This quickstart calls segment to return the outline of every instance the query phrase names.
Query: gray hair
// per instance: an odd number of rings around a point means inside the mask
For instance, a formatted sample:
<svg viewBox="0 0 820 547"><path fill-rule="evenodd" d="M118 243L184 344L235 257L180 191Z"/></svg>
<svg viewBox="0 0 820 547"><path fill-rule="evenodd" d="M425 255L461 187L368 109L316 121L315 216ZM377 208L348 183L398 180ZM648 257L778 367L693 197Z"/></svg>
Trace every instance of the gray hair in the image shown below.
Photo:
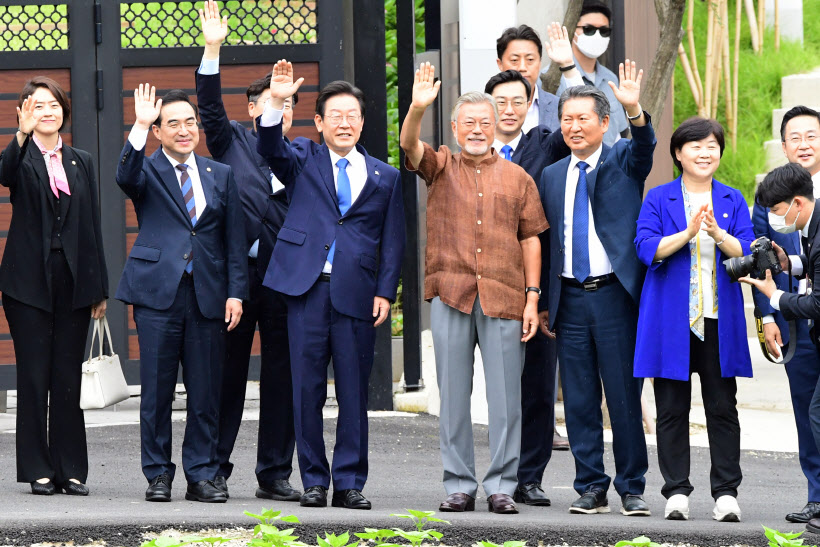
<svg viewBox="0 0 820 547"><path fill-rule="evenodd" d="M598 117L600 122L610 114L610 105L609 101L604 93L596 87L587 85L577 86L567 88L562 94L558 103L558 111L559 121L562 116L564 104L569 100L583 98L591 98L595 101L593 110Z"/></svg>
<svg viewBox="0 0 820 547"><path fill-rule="evenodd" d="M465 93L458 98L451 112L451 121L457 121L459 110L461 106L468 103L472 104L489 103L492 107L495 119L495 123L497 123L499 118L497 106L493 97L489 94L478 91L472 91Z"/></svg>

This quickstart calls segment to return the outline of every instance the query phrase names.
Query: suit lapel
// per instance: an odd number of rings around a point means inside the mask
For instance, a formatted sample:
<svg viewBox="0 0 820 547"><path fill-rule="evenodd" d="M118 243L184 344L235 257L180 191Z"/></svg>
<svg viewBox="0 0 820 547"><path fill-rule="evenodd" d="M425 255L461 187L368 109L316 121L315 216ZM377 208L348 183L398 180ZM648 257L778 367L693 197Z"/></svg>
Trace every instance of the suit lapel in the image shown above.
<svg viewBox="0 0 820 547"><path fill-rule="evenodd" d="M367 199L377 188L379 183L380 175L379 171L376 168L376 163L362 148L358 151L362 153L365 159L367 171L367 179L363 188L356 200L352 203L345 216L348 216L361 206Z"/></svg>
<svg viewBox="0 0 820 547"><path fill-rule="evenodd" d="M731 198L731 193L727 187L713 179L712 184L712 206L715 219L719 227L728 230L730 220L733 216L733 204Z"/></svg>
<svg viewBox="0 0 820 547"><path fill-rule="evenodd" d="M178 179L173 166L163 153L160 147L149 159L152 164L170 197L175 202L181 213L190 223L190 218L186 207L184 203L182 194Z"/></svg>
<svg viewBox="0 0 820 547"><path fill-rule="evenodd" d="M206 205L203 211L198 211L197 218L197 222L199 223L203 216L208 214L208 213L213 207L210 205L214 203L213 197L215 186L215 181L213 173L206 159L194 154L195 159L197 166L198 173L204 196L206 201Z"/></svg>
<svg viewBox="0 0 820 547"><path fill-rule="evenodd" d="M600 166L604 163L610 149L607 145L603 145L601 153L597 162L593 169L586 174L588 195L594 212L595 202L595 190L597 183L597 175L598 175Z"/></svg>
<svg viewBox="0 0 820 547"><path fill-rule="evenodd" d="M62 149L62 162L71 196L75 196L75 187L78 175L77 156L71 148L64 146ZM69 206L73 200L64 198L60 200L61 217L66 218Z"/></svg>
<svg viewBox="0 0 820 547"><path fill-rule="evenodd" d="M681 231L685 230L688 226L688 224L682 190L680 184L680 176L676 181L678 185L672 185L673 187L669 193L667 198L671 201L669 208L672 220L678 230Z"/></svg>
<svg viewBox="0 0 820 547"><path fill-rule="evenodd" d="M557 225L555 228L558 234L560 246L563 250L564 244L564 224L565 214L566 180L570 157L566 157L555 164L556 180L551 182L548 179L548 184L554 188L553 192L555 193L554 199L547 205L555 210L553 217L557 219ZM545 195L550 195L550 188L544 188Z"/></svg>
<svg viewBox="0 0 820 547"><path fill-rule="evenodd" d="M333 168L327 145L322 145L317 151L315 155L317 160L315 163L327 190L336 206L338 211L338 201L335 183L333 173Z"/></svg>
<svg viewBox="0 0 820 547"><path fill-rule="evenodd" d="M511 157L511 161L517 164L517 165L521 165L526 147L528 136L527 134L522 132L521 137L518 144Z"/></svg>
<svg viewBox="0 0 820 547"><path fill-rule="evenodd" d="M36 171L45 196L53 212L55 205L54 201L52 198L53 193L50 186L48 173L43 154L39 150L37 146L32 140L28 145L28 149L27 152Z"/></svg>

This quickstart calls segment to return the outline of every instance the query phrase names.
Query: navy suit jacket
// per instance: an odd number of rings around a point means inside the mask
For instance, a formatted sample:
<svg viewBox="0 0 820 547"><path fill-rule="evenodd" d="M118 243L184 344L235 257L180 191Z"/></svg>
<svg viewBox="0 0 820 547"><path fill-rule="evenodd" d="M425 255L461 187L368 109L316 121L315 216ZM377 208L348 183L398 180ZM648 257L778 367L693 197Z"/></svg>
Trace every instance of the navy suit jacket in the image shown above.
<svg viewBox="0 0 820 547"><path fill-rule="evenodd" d="M544 90L539 85L537 88L538 93L539 119L539 125L544 126L553 131L560 131L560 121L558 118L558 97L555 95Z"/></svg>
<svg viewBox="0 0 820 547"><path fill-rule="evenodd" d="M512 155L511 161L522 167L535 181L540 181L541 175L544 168L569 155L571 151L565 142L560 130L552 131L543 125L539 125L522 135L518 145ZM542 261L540 288L543 295L547 295L549 291L549 266ZM542 257L549 257L549 229L539 234ZM539 311L547 309L547 297L539 299Z"/></svg>
<svg viewBox="0 0 820 547"><path fill-rule="evenodd" d="M304 294L314 285L322 271L331 243L336 242L330 286L331 303L340 313L363 320L372 320L373 298L378 295L394 302L400 274L405 242L404 213L399 171L385 163L369 156L361 145L356 148L365 156L368 178L361 192L344 216L339 211L333 172L328 147L305 138L297 138L290 144L283 140L281 123L271 127L262 127L258 118L258 151L268 162L275 175L285 184L291 207L282 227L263 285L293 297Z"/></svg>
<svg viewBox="0 0 820 547"><path fill-rule="evenodd" d="M229 165L234 174L243 208L248 249L258 238L259 242L257 261L258 274L263 277L267 269L274 246L288 209L287 196L283 188L273 194L270 179L271 171L266 161L257 151L257 133L246 128L236 121L229 120L222 99L220 74L203 75L196 70L197 99L200 115L206 137L206 145L214 160Z"/></svg>
<svg viewBox="0 0 820 547"><path fill-rule="evenodd" d="M802 255L803 251L801 247L800 234L796 232L789 234L781 234L772 229L768 221L768 209L756 203L753 208L752 219L755 237L767 237L784 249L787 255ZM782 339L784 344L788 343L789 335L788 323L783 317L782 313L772 307L768 298L753 287L752 290L755 303L763 316L772 314L780 330ZM785 272L774 277L777 288L788 293L796 293L798 281Z"/></svg>
<svg viewBox="0 0 820 547"><path fill-rule="evenodd" d="M602 144L602 151L597 164L587 175L588 194L591 203L595 228L619 281L638 305L646 269L638 257L633 243L636 235L636 223L641 209L645 179L651 171L656 140L649 116L646 112L647 124L641 127L632 126L632 139L620 139L612 148ZM549 272L550 279L548 303L550 328L554 326L559 307L561 283L555 281L560 278L564 265L564 212L567 172L570 161L568 157L544 169L540 180L539 189L547 219L552 229L548 231L550 235Z"/></svg>
<svg viewBox="0 0 820 547"><path fill-rule="evenodd" d="M126 262L115 297L127 303L159 310L169 309L173 302L190 253L193 252L193 281L200 311L206 318L224 318L226 298L248 299L247 247L240 200L230 167L196 155L195 159L207 205L193 227L187 211L175 170L160 148L151 157L145 158L144 148L136 151L128 140L123 149L117 172L117 183L133 202L139 225L139 233Z"/></svg>

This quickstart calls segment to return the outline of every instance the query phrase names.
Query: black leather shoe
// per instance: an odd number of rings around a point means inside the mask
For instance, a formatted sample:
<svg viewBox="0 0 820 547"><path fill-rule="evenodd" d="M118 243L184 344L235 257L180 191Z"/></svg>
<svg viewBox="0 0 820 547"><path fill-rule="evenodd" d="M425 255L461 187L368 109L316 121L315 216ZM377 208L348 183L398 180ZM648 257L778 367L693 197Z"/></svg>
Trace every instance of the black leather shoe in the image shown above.
<svg viewBox="0 0 820 547"><path fill-rule="evenodd" d="M313 486L308 488L307 488L300 498L299 502L301 507L327 507L327 489L322 486Z"/></svg>
<svg viewBox="0 0 820 547"><path fill-rule="evenodd" d="M80 483L76 483L70 480L63 483L57 485L57 492L61 491L67 495L84 496L88 496L90 490L84 484Z"/></svg>
<svg viewBox="0 0 820 547"><path fill-rule="evenodd" d="M191 501L195 501L207 503L225 503L228 499L226 494L220 490L215 486L213 481L208 480L205 480L194 483L188 483L185 499Z"/></svg>
<svg viewBox="0 0 820 547"><path fill-rule="evenodd" d="M626 494L622 498L622 506L621 513L626 516L650 516L650 510L644 499L639 495Z"/></svg>
<svg viewBox="0 0 820 547"><path fill-rule="evenodd" d="M551 502L549 498L547 498L540 484L536 483L529 483L522 485L518 485L514 494L513 498L515 502L535 506L550 506Z"/></svg>
<svg viewBox="0 0 820 547"><path fill-rule="evenodd" d="M149 487L146 491L145 496L146 501L157 502L171 502L171 487L172 481L169 474L165 473L162 473L150 481Z"/></svg>
<svg viewBox="0 0 820 547"><path fill-rule="evenodd" d="M806 530L816 534L820 534L820 518L812 518L806 525Z"/></svg>
<svg viewBox="0 0 820 547"><path fill-rule="evenodd" d="M214 486L219 490L224 493L227 498L231 497L230 496L228 491L227 478L223 476L216 476L213 482Z"/></svg>
<svg viewBox="0 0 820 547"><path fill-rule="evenodd" d="M606 493L603 489L596 487L591 487L580 497L570 505L569 512L575 514L587 514L606 513L610 512Z"/></svg>
<svg viewBox="0 0 820 547"><path fill-rule="evenodd" d="M570 445L568 439L560 435L557 430L554 430L553 443L553 451L567 451L570 449Z"/></svg>
<svg viewBox="0 0 820 547"><path fill-rule="evenodd" d="M354 489L349 489L345 490L334 490L332 498L332 507L341 507L350 509L371 510L371 503L362 495L361 491Z"/></svg>
<svg viewBox="0 0 820 547"><path fill-rule="evenodd" d="M257 498L285 501L299 501L301 496L300 492L292 487L287 479L277 479L270 482L260 482L255 494Z"/></svg>
<svg viewBox="0 0 820 547"><path fill-rule="evenodd" d="M816 502L808 502L800 512L795 512L787 514L785 518L788 522L799 523L807 523L811 520L820 517L820 503Z"/></svg>
<svg viewBox="0 0 820 547"><path fill-rule="evenodd" d="M30 482L32 494L37 495L47 495L49 496L55 494L56 489L54 484L50 481L44 483L40 483L36 481Z"/></svg>

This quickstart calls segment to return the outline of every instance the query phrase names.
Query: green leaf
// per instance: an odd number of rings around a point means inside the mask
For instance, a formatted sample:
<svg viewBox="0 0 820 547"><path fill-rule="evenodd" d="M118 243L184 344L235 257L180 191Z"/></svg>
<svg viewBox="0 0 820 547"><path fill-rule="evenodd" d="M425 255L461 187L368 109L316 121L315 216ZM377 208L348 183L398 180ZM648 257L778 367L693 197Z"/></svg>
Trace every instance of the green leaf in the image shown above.
<svg viewBox="0 0 820 547"><path fill-rule="evenodd" d="M429 517L435 514L435 512L433 511L423 511L408 509L405 510L411 515L417 518L422 519Z"/></svg>
<svg viewBox="0 0 820 547"><path fill-rule="evenodd" d="M437 522L442 523L451 524L449 521L442 519L434 517L429 517L426 519L430 522Z"/></svg>
<svg viewBox="0 0 820 547"><path fill-rule="evenodd" d="M178 547L183 543L180 539L167 536L163 536L156 538L154 545L157 547Z"/></svg>
<svg viewBox="0 0 820 547"><path fill-rule="evenodd" d="M487 541L483 541L483 540L478 543L483 547L502 547L494 543Z"/></svg>
<svg viewBox="0 0 820 547"><path fill-rule="evenodd" d="M640 536L632 540L624 540L619 542L615 544L615 547L650 547L651 541L648 537L644 536Z"/></svg>
<svg viewBox="0 0 820 547"><path fill-rule="evenodd" d="M503 547L524 547L526 546L526 542L524 541L506 541L503 545Z"/></svg>
<svg viewBox="0 0 820 547"><path fill-rule="evenodd" d="M300 522L297 516L293 515L289 515L282 517L278 520L284 521L282 522L296 523L300 523Z"/></svg>
<svg viewBox="0 0 820 547"><path fill-rule="evenodd" d="M265 522L265 517L252 513L248 511L244 511L245 515L258 520L261 522Z"/></svg>

